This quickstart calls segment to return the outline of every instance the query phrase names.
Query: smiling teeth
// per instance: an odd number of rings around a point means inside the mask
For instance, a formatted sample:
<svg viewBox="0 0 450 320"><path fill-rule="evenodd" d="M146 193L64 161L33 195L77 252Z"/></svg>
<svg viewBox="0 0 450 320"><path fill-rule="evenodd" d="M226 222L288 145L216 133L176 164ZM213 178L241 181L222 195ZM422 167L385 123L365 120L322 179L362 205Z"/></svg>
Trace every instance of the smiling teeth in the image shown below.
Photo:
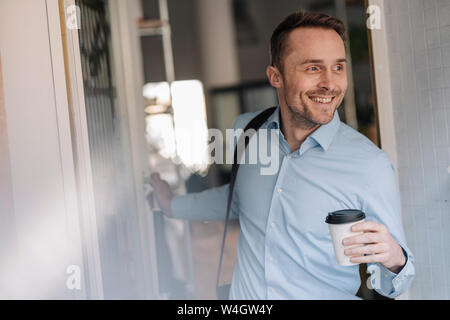
<svg viewBox="0 0 450 320"><path fill-rule="evenodd" d="M328 98L313 97L310 99L316 102L323 103L330 103L332 99L332 97Z"/></svg>

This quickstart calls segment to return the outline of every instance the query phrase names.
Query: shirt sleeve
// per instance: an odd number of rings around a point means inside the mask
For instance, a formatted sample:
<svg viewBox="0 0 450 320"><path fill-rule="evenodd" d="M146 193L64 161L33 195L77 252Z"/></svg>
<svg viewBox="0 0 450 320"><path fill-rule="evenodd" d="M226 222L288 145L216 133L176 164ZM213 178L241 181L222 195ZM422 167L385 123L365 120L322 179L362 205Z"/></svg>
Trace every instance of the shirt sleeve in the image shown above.
<svg viewBox="0 0 450 320"><path fill-rule="evenodd" d="M407 290L415 275L414 258L412 253L407 246L401 218L399 195L393 165L386 154L383 152L374 161L368 172L367 189L367 193L364 199L363 210L366 213L368 221L374 221L385 225L393 238L402 248L406 259L406 263L397 275L378 263L374 263L368 264L368 269L371 274L370 281L370 286L380 294L389 298L394 298L402 294Z"/></svg>
<svg viewBox="0 0 450 320"><path fill-rule="evenodd" d="M218 221L224 221L226 217L226 212L229 190L229 183L220 187L212 188L201 192L184 195L175 196L171 202L171 206L172 216L175 218L189 220ZM236 192L233 196L230 212L230 219L238 219Z"/></svg>

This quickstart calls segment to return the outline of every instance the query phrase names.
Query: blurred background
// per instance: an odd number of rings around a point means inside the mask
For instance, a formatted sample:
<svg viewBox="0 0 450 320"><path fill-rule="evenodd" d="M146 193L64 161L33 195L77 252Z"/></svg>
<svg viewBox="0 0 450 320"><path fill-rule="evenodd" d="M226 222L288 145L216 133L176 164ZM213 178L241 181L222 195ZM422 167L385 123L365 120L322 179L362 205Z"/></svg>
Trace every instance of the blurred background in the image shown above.
<svg viewBox="0 0 450 320"><path fill-rule="evenodd" d="M449 264L450 120L448 100L450 96L450 3L446 0L415 0L407 1L365 0L0 0L0 283L0 299L216 299L215 284L223 226L221 222L185 221L165 218L153 198L150 174L158 171L177 194L197 192L229 182L231 165L208 163L208 129L216 128L224 132L240 114L265 109L278 103L275 89L269 85L265 73L269 60L269 39L274 28L287 15L298 9L323 12L343 20L347 28L348 92L339 110L341 120L360 132L387 152L395 167L401 195L403 220L409 247L416 256L416 277L409 292L409 298L450 298ZM223 282L230 282L235 261L239 222L233 221L229 229L222 276ZM365 288L365 269L361 268L362 287L357 294L366 299L383 299L373 291ZM382 27L367 29L369 4L379 9L369 11Z"/></svg>

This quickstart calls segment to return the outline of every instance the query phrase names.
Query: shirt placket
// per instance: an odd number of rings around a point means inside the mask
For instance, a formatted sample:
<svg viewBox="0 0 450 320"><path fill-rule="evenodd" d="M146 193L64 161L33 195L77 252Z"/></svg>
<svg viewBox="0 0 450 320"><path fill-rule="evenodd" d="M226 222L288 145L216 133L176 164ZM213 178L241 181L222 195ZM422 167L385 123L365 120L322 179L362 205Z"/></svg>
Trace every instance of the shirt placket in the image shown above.
<svg viewBox="0 0 450 320"><path fill-rule="evenodd" d="M277 240L277 221L280 217L281 211L281 198L283 195L283 183L289 162L291 158L291 154L286 154L286 146L282 144L288 144L280 134L280 151L283 155L282 161L272 196L268 218L266 228L264 265L267 297L269 299L275 299L277 295L276 288L275 290L276 282L271 277L273 268L276 268L277 262L276 252L272 252L274 247L273 245Z"/></svg>

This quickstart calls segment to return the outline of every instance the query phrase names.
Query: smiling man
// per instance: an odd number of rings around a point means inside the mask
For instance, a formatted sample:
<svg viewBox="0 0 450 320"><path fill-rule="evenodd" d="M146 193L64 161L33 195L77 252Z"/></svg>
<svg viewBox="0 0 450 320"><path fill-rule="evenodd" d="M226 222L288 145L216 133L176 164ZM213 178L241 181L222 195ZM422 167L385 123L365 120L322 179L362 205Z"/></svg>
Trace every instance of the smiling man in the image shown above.
<svg viewBox="0 0 450 320"><path fill-rule="evenodd" d="M271 51L272 63L267 69L267 75L270 82L277 89L281 108L281 119L286 121L281 128L293 152L299 148L304 139L321 125L329 123L333 118L335 111L344 98L347 86L345 50L344 41L344 27L339 21L322 17L323 21L328 21L328 28L306 24L308 16L304 16L305 26L295 28L289 32L291 24L295 26L299 15L294 15L287 18L274 32L271 42ZM314 16L308 18L313 21ZM319 19L314 23L320 23Z"/></svg>
<svg viewBox="0 0 450 320"><path fill-rule="evenodd" d="M386 154L365 137L340 121L337 110L343 99L347 88L344 25L337 19L323 14L296 12L285 18L276 28L271 39L271 65L266 69L270 84L278 90L279 106L260 128L278 131L280 165L276 175L259 175L259 165L241 165L236 181L232 206L232 217L239 219L241 230L238 242L238 256L233 275L230 298L235 299L359 299L355 295L360 285L359 266L342 266L337 263L330 234L325 219L329 212L346 209L356 209L366 212L366 221L353 226L363 234L344 239L344 245L365 245L344 251L354 263L368 263L374 274L377 292L392 299L405 292L414 277L414 257L407 247L401 220L398 195L393 167ZM228 185L198 193L173 197L168 184L155 173L153 177L156 195L164 212L172 218L200 220L224 220L229 189ZM235 122L233 128L244 128L259 112L243 114Z"/></svg>

